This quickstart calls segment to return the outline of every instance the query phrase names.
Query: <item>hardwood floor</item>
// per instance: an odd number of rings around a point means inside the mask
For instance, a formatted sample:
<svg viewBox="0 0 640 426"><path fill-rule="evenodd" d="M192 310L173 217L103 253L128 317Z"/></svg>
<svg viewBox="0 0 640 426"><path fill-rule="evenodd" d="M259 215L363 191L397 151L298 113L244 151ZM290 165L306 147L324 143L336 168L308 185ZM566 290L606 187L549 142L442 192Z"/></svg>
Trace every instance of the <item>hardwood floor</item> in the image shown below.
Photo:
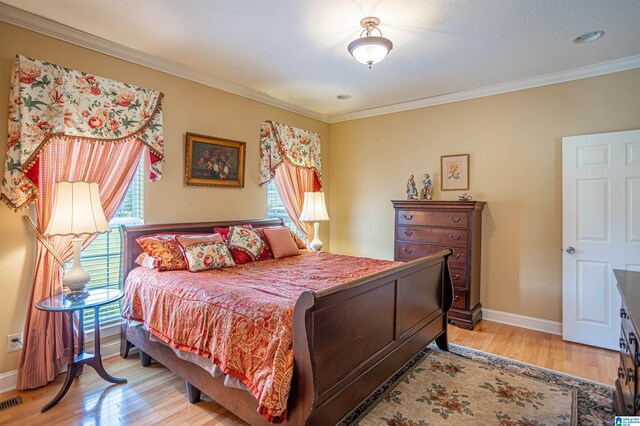
<svg viewBox="0 0 640 426"><path fill-rule="evenodd" d="M23 404L0 412L0 425L10 424L31 425L100 425L123 424L146 425L156 424L169 425L236 425L245 423L208 398L194 406L187 401L184 382L156 362L147 368L140 367L137 355L125 360L117 356L105 360L105 367L109 373L119 377L126 377L129 382L124 385L111 385L99 378L92 368L85 368L83 377L76 380L63 400L46 413L40 413L41 408L58 392L64 377L57 378L52 384L36 390L0 394L0 401L18 395L22 396ZM449 327L450 341L460 345L511 358L607 384L615 383L618 356L616 352L565 342L559 336L481 320L474 331L467 331L453 326Z"/></svg>

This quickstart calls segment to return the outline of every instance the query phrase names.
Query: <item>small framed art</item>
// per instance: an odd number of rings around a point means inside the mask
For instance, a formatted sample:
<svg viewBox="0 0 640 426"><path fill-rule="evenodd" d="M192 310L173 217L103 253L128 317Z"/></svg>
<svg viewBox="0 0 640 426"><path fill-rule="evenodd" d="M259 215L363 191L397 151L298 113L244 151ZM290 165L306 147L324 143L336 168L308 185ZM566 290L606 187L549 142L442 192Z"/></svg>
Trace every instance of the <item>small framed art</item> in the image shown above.
<svg viewBox="0 0 640 426"><path fill-rule="evenodd" d="M191 133L186 133L185 172L185 184L191 186L208 186L244 188L245 156L246 143L238 141L203 135Z"/></svg>
<svg viewBox="0 0 640 426"><path fill-rule="evenodd" d="M469 190L469 154L461 154L459 155L453 155L441 156L441 191L456 190Z"/></svg>

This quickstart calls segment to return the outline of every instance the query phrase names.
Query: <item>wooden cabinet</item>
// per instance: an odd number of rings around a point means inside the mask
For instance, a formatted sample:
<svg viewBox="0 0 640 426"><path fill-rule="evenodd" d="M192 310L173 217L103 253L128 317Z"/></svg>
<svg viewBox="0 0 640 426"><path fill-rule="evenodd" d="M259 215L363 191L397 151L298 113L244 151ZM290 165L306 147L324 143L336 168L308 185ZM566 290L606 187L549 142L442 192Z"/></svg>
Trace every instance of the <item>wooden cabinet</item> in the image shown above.
<svg viewBox="0 0 640 426"><path fill-rule="evenodd" d="M482 212L486 203L481 201L458 202L454 201L392 201L395 211L395 260L407 261L423 257L449 247L454 249L449 261L450 272L454 288L454 299L453 306L449 313L449 322L466 329L473 329L475 325L482 317L482 307L480 303L480 271L481 249Z"/></svg>
<svg viewBox="0 0 640 426"><path fill-rule="evenodd" d="M640 388L637 383L638 377L638 368L640 364L640 356L638 338L640 336L638 327L640 318L640 272L621 270L614 270L615 275L622 298L622 305L620 310L621 324L619 343L620 349L620 357L618 371L618 377L615 383L614 395L616 414L620 416L640 416Z"/></svg>

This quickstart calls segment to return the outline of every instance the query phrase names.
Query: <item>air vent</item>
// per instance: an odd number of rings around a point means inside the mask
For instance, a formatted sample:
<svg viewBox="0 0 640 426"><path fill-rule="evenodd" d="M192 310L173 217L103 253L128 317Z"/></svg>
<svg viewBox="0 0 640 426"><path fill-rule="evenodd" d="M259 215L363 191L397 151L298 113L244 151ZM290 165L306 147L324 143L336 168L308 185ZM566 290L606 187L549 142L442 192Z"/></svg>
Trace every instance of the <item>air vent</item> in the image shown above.
<svg viewBox="0 0 640 426"><path fill-rule="evenodd" d="M7 400L1 401L0 404L0 411L2 411L13 407L22 404L22 399L20 396L16 396Z"/></svg>

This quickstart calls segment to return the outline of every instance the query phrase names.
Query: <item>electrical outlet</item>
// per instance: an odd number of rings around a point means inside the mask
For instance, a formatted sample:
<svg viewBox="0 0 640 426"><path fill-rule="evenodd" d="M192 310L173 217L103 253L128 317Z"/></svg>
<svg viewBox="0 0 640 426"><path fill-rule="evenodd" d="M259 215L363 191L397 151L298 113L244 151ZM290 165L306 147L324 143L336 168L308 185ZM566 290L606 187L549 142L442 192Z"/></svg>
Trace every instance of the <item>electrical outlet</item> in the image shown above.
<svg viewBox="0 0 640 426"><path fill-rule="evenodd" d="M7 336L7 352L11 352L20 350L22 348L23 334L24 333L15 333L17 334L12 334Z"/></svg>

